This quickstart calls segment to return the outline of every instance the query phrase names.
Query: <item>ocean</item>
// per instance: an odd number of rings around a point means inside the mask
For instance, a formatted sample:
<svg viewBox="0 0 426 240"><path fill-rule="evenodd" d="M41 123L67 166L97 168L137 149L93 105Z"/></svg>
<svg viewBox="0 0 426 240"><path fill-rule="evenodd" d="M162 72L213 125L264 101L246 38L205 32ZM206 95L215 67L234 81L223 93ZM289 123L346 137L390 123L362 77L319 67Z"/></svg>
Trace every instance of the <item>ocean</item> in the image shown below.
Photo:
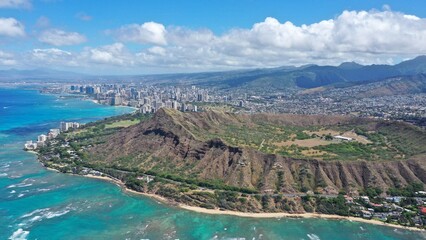
<svg viewBox="0 0 426 240"><path fill-rule="evenodd" d="M131 108L102 106L89 101L71 98L62 98L57 95L40 94L37 90L18 88L0 88L0 239L375 239L426 239L425 233L344 220L302 219L281 218L277 219L259 219L196 213L168 206L146 197L125 192L114 184L100 180L62 174L44 169L33 154L22 150L25 141L36 139L37 135L45 133L51 128L57 128L60 121L88 122L107 117L132 112Z"/></svg>

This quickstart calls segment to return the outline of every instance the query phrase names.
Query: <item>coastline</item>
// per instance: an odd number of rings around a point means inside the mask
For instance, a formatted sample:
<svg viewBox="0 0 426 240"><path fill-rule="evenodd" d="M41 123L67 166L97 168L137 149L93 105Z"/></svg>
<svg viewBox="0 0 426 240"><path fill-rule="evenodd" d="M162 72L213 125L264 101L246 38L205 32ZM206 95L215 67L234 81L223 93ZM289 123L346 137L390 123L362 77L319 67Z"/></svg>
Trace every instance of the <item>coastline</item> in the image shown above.
<svg viewBox="0 0 426 240"><path fill-rule="evenodd" d="M109 105L105 105L98 102L100 101L90 98L85 99L89 101L90 101L96 104L104 106L108 106ZM130 108L134 110L133 112L135 112L139 109L135 107L134 107L119 105L117 106L111 106L114 107L123 107Z"/></svg>
<svg viewBox="0 0 426 240"><path fill-rule="evenodd" d="M346 220L351 222L353 221L370 224L401 229L407 230L414 231L426 232L426 230L414 227L410 227L399 225L386 223L381 221L372 219L370 220L361 218L346 216L324 214L314 213L286 213L282 212L268 213L258 213L242 212L226 210L212 209L208 209L199 207L191 206L175 202L158 195L154 194L140 192L127 188L123 182L106 176L97 176L89 174L87 175L75 175L78 176L84 177L106 181L113 183L120 187L126 192L133 194L145 196L159 201L168 205L172 207L176 207L182 209L205 214L216 215L226 215L250 218L263 218L267 219L276 218L316 218L334 220ZM50 170L55 170L53 169L47 168Z"/></svg>
<svg viewBox="0 0 426 240"><path fill-rule="evenodd" d="M210 209L199 207L182 204L156 194L140 192L127 188L123 182L117 179L107 176L98 176L90 174L85 175L73 174L68 174L70 175L96 179L109 182L119 186L121 190L127 193L148 197L159 202L163 203L168 206L173 208L177 208L198 213L214 215L225 215L249 218L269 219L280 218L291 218L295 219L300 218L313 218L335 220L342 220L358 222L376 225L413 231L426 232L426 229L422 229L418 228L386 223L378 220L372 219L371 220L362 218L315 213L289 213L281 212L267 213L265 212L261 213L243 212L227 210L214 209ZM89 98L84 100L86 100L98 105L109 106L100 103L94 99ZM112 107L132 108L134 113L137 109L137 108L126 106L114 106ZM61 173L59 170L43 166L48 170ZM34 151L26 151L37 155L38 153Z"/></svg>

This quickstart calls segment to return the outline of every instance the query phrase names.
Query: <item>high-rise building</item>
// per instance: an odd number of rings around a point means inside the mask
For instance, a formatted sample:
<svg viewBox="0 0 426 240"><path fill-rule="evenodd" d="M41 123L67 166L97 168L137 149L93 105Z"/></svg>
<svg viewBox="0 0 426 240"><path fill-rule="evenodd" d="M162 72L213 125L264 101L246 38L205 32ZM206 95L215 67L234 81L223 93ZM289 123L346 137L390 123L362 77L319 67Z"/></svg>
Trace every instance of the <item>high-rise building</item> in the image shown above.
<svg viewBox="0 0 426 240"><path fill-rule="evenodd" d="M68 122L60 122L60 130L63 132L68 131L68 127L69 127L67 123Z"/></svg>
<svg viewBox="0 0 426 240"><path fill-rule="evenodd" d="M204 98L203 99L203 94L199 93L197 96L197 101L202 102Z"/></svg>
<svg viewBox="0 0 426 240"><path fill-rule="evenodd" d="M243 107L244 105L244 103L241 99L239 102L239 107Z"/></svg>
<svg viewBox="0 0 426 240"><path fill-rule="evenodd" d="M115 94L115 95L112 99L111 105L115 105L115 106L123 104L122 103L122 99L120 94Z"/></svg>
<svg viewBox="0 0 426 240"><path fill-rule="evenodd" d="M94 94L95 93L95 89L94 88L90 86L86 86L86 90L85 88L86 94Z"/></svg>
<svg viewBox="0 0 426 240"><path fill-rule="evenodd" d="M45 142L47 140L47 136L43 134L42 134L38 136L38 142Z"/></svg>
<svg viewBox="0 0 426 240"><path fill-rule="evenodd" d="M173 101L172 104L172 108L177 110L178 108L178 102L177 101Z"/></svg>
<svg viewBox="0 0 426 240"><path fill-rule="evenodd" d="M54 138L58 136L60 132L60 129L50 129L49 133L48 134L48 138L50 139Z"/></svg>

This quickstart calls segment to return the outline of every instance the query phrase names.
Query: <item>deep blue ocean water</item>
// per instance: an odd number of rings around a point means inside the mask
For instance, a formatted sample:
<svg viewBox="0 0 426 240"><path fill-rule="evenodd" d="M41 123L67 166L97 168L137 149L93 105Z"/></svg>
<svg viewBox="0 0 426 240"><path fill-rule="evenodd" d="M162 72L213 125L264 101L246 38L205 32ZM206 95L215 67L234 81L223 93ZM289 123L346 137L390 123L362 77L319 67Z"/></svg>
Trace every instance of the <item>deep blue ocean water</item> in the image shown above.
<svg viewBox="0 0 426 240"><path fill-rule="evenodd" d="M37 161L35 155L22 150L25 140L35 140L37 135L47 132L51 128L57 128L61 120L84 122L133 111L123 107L108 107L77 99L64 99L54 95L44 95L35 90L8 88L0 89L0 239L375 239L426 239L426 235L422 233L355 222L317 219L258 219L200 214L167 206L145 197L134 195L124 192L116 185L99 180L62 174L45 170Z"/></svg>

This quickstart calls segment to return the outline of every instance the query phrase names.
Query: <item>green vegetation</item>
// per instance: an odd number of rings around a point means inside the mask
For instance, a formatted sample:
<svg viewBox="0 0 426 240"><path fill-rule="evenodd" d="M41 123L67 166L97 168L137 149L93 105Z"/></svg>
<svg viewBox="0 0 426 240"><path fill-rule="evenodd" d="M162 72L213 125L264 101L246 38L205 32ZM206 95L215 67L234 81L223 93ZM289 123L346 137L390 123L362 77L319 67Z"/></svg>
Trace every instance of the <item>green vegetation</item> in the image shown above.
<svg viewBox="0 0 426 240"><path fill-rule="evenodd" d="M305 128L290 126L282 126L263 123L254 125L238 124L240 125L232 124L227 124L219 131L204 131L200 129L196 129L192 132L201 139L209 139L220 138L228 144L234 146L242 146L254 148L266 153L270 153L274 154L287 148L283 146L279 146L280 143L288 141L312 139L314 137L304 132L307 130L313 130L317 128L311 127Z"/></svg>
<svg viewBox="0 0 426 240"><path fill-rule="evenodd" d="M407 186L403 187L390 188L387 192L389 195L396 196L402 196L411 197L415 196L415 192L422 191L424 190L424 185L421 183L413 182L415 183L409 183Z"/></svg>
<svg viewBox="0 0 426 240"><path fill-rule="evenodd" d="M286 157L303 159L342 160L365 160L369 161L384 160L395 160L406 159L417 154L426 153L426 145L419 142L426 141L426 135L424 131L404 123L377 121L377 123L360 121L360 124L348 123L341 123L330 126L324 126L308 125L304 126L288 124L282 125L261 118L248 121L244 118L216 123L214 118L209 124L209 128L197 126L193 124L184 122L183 125L195 136L199 139L205 141L218 138L224 141L227 145L252 148L268 154L278 154ZM337 139L333 136L345 134L349 134L353 140L349 141ZM178 115L177 119L183 117Z"/></svg>
<svg viewBox="0 0 426 240"><path fill-rule="evenodd" d="M370 198L374 198L377 197L383 192L382 189L381 189L377 187L368 187L361 192L362 195L366 195Z"/></svg>
<svg viewBox="0 0 426 240"><path fill-rule="evenodd" d="M204 187L212 189L217 189L229 191L233 191L250 194L257 193L258 193L258 191L254 189L243 188L232 186L227 185L223 183L223 181L219 179L213 180L203 180L192 178L186 178L181 176L165 173L160 173L150 170L145 173L147 174L179 182L197 186L202 187Z"/></svg>
<svg viewBox="0 0 426 240"><path fill-rule="evenodd" d="M316 197L316 211L320 213L329 214L335 214L343 216L348 216L349 214L349 205L346 204L343 195L338 195L338 196L334 198L330 198Z"/></svg>

